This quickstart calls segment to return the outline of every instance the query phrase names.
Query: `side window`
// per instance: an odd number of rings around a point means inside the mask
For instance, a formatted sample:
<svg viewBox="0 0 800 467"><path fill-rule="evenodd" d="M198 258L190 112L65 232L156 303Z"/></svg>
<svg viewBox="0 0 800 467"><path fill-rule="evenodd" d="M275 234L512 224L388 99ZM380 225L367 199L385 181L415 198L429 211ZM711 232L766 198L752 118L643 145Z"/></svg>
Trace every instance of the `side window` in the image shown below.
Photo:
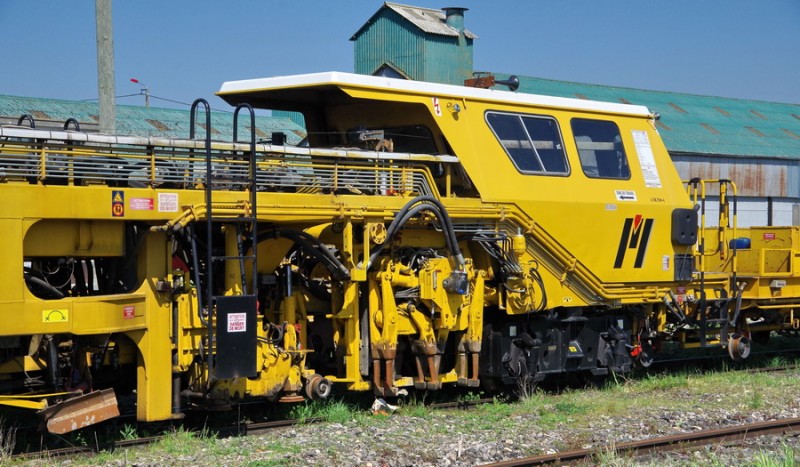
<svg viewBox="0 0 800 467"><path fill-rule="evenodd" d="M630 179L630 170L618 127L614 122L608 121L573 118L571 124L583 171L588 177L595 178Z"/></svg>
<svg viewBox="0 0 800 467"><path fill-rule="evenodd" d="M490 112L485 116L488 124L519 171L526 173L538 173L564 175L568 174L569 170L557 122L553 118L545 117Z"/></svg>

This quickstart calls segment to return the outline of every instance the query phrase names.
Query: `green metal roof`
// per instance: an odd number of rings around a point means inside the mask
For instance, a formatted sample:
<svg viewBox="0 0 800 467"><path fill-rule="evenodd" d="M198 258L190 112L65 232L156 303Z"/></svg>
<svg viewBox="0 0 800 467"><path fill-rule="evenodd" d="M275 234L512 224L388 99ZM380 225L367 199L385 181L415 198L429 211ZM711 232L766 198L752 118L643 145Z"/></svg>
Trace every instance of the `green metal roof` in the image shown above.
<svg viewBox="0 0 800 467"><path fill-rule="evenodd" d="M559 81L532 77L520 77L519 92L644 105L662 116L658 123L658 129L669 151L673 153L766 157L800 159L800 105L686 94ZM509 75L496 74L498 79L506 79Z"/></svg>
<svg viewBox="0 0 800 467"><path fill-rule="evenodd" d="M15 123L22 114L29 114L35 119L37 128L62 128L65 121L69 118L75 118L80 124L83 131L96 132L99 112L97 102L90 102L0 95L0 123ZM116 105L116 134L130 136L149 136L169 138L189 138L190 110L121 105ZM287 118L256 116L256 139L270 138L273 132L285 132L289 144L297 144L305 135L305 129ZM232 141L233 112L211 110L211 139L216 140ZM239 116L239 140L246 140L249 136L249 114L243 110ZM204 131L205 115L203 111L199 111L197 133L202 137Z"/></svg>

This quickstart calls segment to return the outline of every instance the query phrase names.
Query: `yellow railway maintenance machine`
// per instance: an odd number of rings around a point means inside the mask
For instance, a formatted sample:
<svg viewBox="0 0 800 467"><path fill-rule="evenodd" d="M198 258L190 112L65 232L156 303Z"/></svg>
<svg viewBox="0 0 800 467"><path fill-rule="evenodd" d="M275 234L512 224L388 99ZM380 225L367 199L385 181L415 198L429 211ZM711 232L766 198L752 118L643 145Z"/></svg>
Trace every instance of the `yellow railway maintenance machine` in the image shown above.
<svg viewBox="0 0 800 467"><path fill-rule="evenodd" d="M0 278L0 406L40 410L51 432L66 432L117 415L117 395L134 394L139 421L177 419L188 406L223 406L254 397L286 402L327 397L333 388L392 396L404 389L436 390L446 385L498 387L569 372L595 379L651 362L660 342L673 339L687 346L723 346L736 358L746 358L751 340L766 339L771 331L792 331L800 322L793 312L800 293L796 264L799 231L796 227L735 229L735 186L729 181L681 183L655 128L654 115L643 107L339 73L324 73L224 83L218 95L236 107L233 128L254 128L253 107L303 112L309 136L300 145L290 147L281 133L258 143L253 133L232 142L212 142L208 103L199 99L193 107L189 140L174 140L89 134L72 129L41 132L30 117L0 129ZM705 227L705 191L722 190L721 227ZM204 134L194 132L204 117Z"/></svg>

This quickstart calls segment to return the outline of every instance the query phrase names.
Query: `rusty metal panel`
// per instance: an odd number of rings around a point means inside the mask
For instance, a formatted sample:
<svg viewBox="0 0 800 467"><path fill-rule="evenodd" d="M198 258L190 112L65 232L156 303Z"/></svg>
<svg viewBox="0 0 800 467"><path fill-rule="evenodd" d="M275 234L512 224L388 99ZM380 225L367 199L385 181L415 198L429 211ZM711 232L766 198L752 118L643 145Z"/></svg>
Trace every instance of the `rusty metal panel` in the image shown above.
<svg viewBox="0 0 800 467"><path fill-rule="evenodd" d="M82 428L119 416L119 411L115 394L113 389L104 389L73 398L37 412L45 420L47 429L51 433L62 434Z"/></svg>
<svg viewBox="0 0 800 467"><path fill-rule="evenodd" d="M739 196L793 198L800 198L800 164L796 161L773 159L739 158L713 157L698 155L673 155L673 161L682 179L686 180L697 177L705 179L729 179L735 181ZM717 194L714 188L708 194Z"/></svg>

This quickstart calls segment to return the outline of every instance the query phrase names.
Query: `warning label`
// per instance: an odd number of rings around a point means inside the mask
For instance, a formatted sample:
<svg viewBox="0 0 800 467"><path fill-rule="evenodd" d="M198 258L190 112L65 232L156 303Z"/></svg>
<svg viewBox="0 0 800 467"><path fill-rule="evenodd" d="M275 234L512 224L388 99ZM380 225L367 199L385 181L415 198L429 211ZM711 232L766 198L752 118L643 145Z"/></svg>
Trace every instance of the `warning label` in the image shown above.
<svg viewBox="0 0 800 467"><path fill-rule="evenodd" d="M146 211L150 211L154 210L154 198L130 198L130 210Z"/></svg>
<svg viewBox="0 0 800 467"><path fill-rule="evenodd" d="M442 114L441 105L438 97L433 97L432 99L432 103L435 115L438 117L443 115Z"/></svg>
<svg viewBox="0 0 800 467"><path fill-rule="evenodd" d="M111 209L113 217L124 217L124 192L116 190L112 192L112 202Z"/></svg>
<svg viewBox="0 0 800 467"><path fill-rule="evenodd" d="M246 332L246 313L229 313L227 319L227 332Z"/></svg>
<svg viewBox="0 0 800 467"><path fill-rule="evenodd" d="M159 193L158 198L158 212L178 212L178 193Z"/></svg>
<svg viewBox="0 0 800 467"><path fill-rule="evenodd" d="M123 309L123 315L124 319L131 319L135 317L135 306L125 306Z"/></svg>

